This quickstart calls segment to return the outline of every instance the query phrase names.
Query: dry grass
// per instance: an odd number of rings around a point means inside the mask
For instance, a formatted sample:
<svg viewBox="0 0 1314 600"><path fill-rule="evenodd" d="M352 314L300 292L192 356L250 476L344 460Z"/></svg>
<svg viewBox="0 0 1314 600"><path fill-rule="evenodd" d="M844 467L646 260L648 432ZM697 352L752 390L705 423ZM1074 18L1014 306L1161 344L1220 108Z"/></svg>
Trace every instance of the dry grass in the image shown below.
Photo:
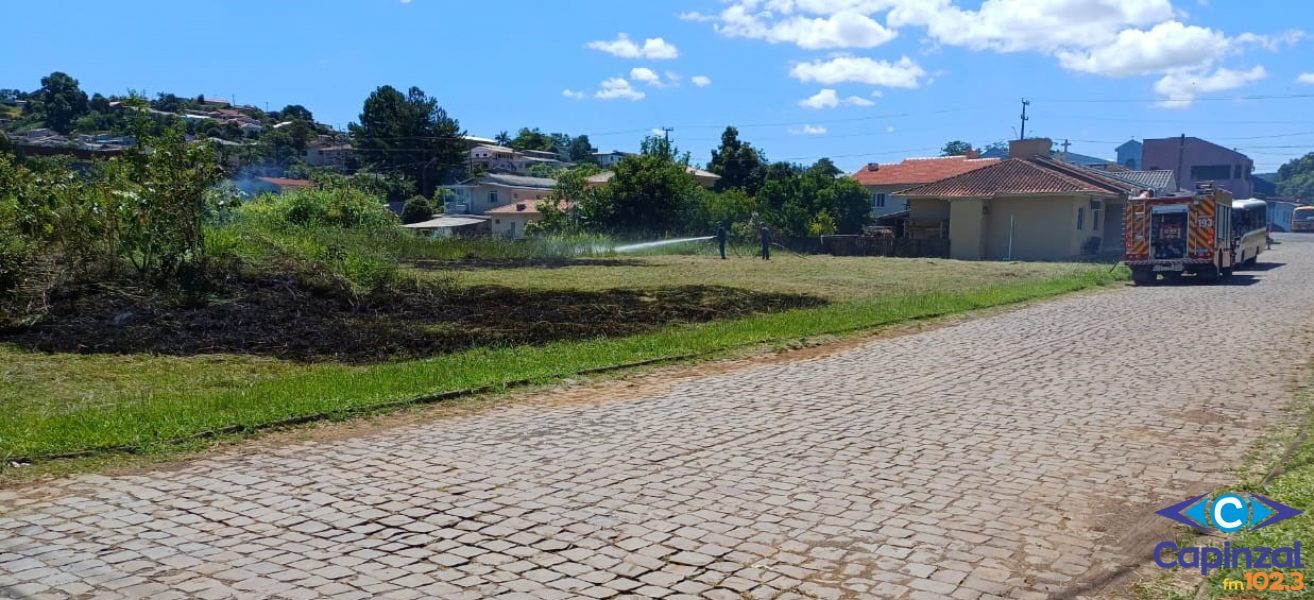
<svg viewBox="0 0 1314 600"><path fill-rule="evenodd" d="M833 301L847 301L869 299L892 294L946 293L971 290L993 285L1040 280L1108 268L1090 264L972 262L937 259L923 259L802 256L776 251L770 261L734 256L724 261L707 256L657 256L637 258L620 258L608 263L546 269L532 268L510 268L458 270L452 272L457 282L463 285L503 285L526 288L596 290L619 288L648 288L689 285L721 285L767 292L817 295Z"/></svg>

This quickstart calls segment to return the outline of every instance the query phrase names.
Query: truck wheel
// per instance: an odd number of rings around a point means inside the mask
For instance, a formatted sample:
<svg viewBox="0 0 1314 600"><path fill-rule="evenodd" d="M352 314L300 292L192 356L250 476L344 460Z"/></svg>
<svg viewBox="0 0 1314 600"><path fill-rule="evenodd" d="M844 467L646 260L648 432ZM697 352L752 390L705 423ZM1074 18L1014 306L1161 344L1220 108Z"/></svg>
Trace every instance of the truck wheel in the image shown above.
<svg viewBox="0 0 1314 600"><path fill-rule="evenodd" d="M1214 283L1218 281L1220 277L1220 271L1217 266L1209 266L1197 272L1196 275L1197 280L1201 283Z"/></svg>
<svg viewBox="0 0 1314 600"><path fill-rule="evenodd" d="M1138 286L1151 285L1155 283L1156 278L1156 274L1152 271L1148 269L1132 269L1132 279L1134 284Z"/></svg>

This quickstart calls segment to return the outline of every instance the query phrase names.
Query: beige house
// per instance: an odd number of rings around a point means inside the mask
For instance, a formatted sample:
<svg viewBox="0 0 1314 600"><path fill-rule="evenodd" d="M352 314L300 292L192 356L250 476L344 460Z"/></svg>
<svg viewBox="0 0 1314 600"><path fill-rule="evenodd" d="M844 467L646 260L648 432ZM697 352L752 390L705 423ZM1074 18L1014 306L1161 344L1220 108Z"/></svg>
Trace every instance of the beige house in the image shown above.
<svg viewBox="0 0 1314 600"><path fill-rule="evenodd" d="M537 200L532 202L517 202L498 207L488 211L486 215L490 220L489 224L492 235L514 239L524 238L526 229L531 224L541 221L543 217L540 207L545 203ZM558 205L564 210L568 211L574 208L569 202Z"/></svg>
<svg viewBox="0 0 1314 600"><path fill-rule="evenodd" d="M489 173L469 180L461 184L446 187L452 194L452 198L448 203L452 208L447 214L457 213L484 214L495 208L523 202L533 205L549 198L556 184L556 179Z"/></svg>
<svg viewBox="0 0 1314 600"><path fill-rule="evenodd" d="M962 259L1062 260L1120 250L1122 241L1120 220L1106 217L1119 214L1134 185L1049 158L1050 139L1031 139L1012 143L1009 158L1000 163L899 192L908 199L911 220L922 223L938 223L938 227L922 227L912 231L918 237L941 236L949 238L951 257Z"/></svg>

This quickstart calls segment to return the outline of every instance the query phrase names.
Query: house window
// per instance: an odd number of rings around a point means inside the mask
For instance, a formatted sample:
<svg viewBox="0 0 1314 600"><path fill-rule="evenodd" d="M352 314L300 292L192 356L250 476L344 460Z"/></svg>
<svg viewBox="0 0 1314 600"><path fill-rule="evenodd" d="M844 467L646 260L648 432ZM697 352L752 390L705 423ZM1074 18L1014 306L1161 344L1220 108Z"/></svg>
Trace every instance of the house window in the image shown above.
<svg viewBox="0 0 1314 600"><path fill-rule="evenodd" d="M1102 201L1098 200L1090 200L1090 206L1092 217L1092 229L1097 232L1100 230L1100 226L1102 210Z"/></svg>
<svg viewBox="0 0 1314 600"><path fill-rule="evenodd" d="M872 204L873 208L884 208L886 205L886 193L874 192L872 195Z"/></svg>
<svg viewBox="0 0 1314 600"><path fill-rule="evenodd" d="M1079 207L1077 215L1077 222L1076 227L1078 231L1084 229L1085 211L1085 207Z"/></svg>
<svg viewBox="0 0 1314 600"><path fill-rule="evenodd" d="M1192 181L1207 181L1228 180L1232 169L1227 165L1197 165L1191 167L1190 172Z"/></svg>
<svg viewBox="0 0 1314 600"><path fill-rule="evenodd" d="M491 190L488 195L488 199L490 206L498 206L498 192L495 190Z"/></svg>
<svg viewBox="0 0 1314 600"><path fill-rule="evenodd" d="M1242 179L1242 169L1241 165L1235 165L1233 169L1233 179Z"/></svg>

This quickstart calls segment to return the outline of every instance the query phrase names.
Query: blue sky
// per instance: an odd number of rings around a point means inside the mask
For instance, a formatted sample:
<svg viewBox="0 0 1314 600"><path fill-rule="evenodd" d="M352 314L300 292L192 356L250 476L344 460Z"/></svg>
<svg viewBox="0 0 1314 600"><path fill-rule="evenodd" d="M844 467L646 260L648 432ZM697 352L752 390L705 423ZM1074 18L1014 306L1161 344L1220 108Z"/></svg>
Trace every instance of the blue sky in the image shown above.
<svg viewBox="0 0 1314 600"><path fill-rule="evenodd" d="M539 1L453 2L442 0L226 0L222 2L46 0L7 4L7 40L0 66L0 87L37 88L40 77L54 70L69 72L88 90L119 94L129 89L234 98L240 103L277 108L295 102L311 108L318 120L340 126L355 119L365 96L378 85L419 86L438 100L471 134L487 136L524 126L587 135L602 149L634 150L647 131L669 125L679 146L704 163L725 125L734 124L772 159L807 161L829 155L844 168L934 153L949 138L982 144L1015 136L1022 96L1032 99L1027 133L1072 140L1071 151L1111 157L1115 146L1129 138L1195 135L1248 152L1263 172L1314 148L1314 3L1280 0L802 0Z"/></svg>

